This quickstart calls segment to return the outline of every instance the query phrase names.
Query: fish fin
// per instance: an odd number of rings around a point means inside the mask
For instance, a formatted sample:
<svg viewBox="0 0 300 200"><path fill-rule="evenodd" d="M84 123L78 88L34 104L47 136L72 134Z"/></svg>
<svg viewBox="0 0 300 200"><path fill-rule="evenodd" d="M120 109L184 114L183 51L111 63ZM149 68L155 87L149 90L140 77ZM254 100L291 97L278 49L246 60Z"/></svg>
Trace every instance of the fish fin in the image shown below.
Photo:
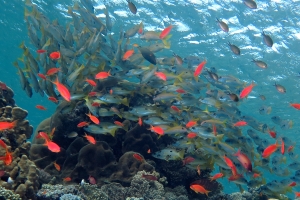
<svg viewBox="0 0 300 200"><path fill-rule="evenodd" d="M116 127L111 129L110 128L109 133L114 137L115 137L115 133L118 128L119 130L119 127Z"/></svg>
<svg viewBox="0 0 300 200"><path fill-rule="evenodd" d="M293 127L293 121L291 119L288 124L290 129Z"/></svg>
<svg viewBox="0 0 300 200"><path fill-rule="evenodd" d="M162 41L164 45L164 48L169 49L170 49L171 45L171 42L169 41L166 40L168 39L163 39Z"/></svg>
<svg viewBox="0 0 300 200"><path fill-rule="evenodd" d="M125 106L129 107L129 102L127 98L128 97L126 97L122 99L121 104L125 105Z"/></svg>
<svg viewBox="0 0 300 200"><path fill-rule="evenodd" d="M244 190L240 184L236 184L242 194L244 191Z"/></svg>
<svg viewBox="0 0 300 200"><path fill-rule="evenodd" d="M179 156L182 160L184 158L185 150L184 149L179 152Z"/></svg>

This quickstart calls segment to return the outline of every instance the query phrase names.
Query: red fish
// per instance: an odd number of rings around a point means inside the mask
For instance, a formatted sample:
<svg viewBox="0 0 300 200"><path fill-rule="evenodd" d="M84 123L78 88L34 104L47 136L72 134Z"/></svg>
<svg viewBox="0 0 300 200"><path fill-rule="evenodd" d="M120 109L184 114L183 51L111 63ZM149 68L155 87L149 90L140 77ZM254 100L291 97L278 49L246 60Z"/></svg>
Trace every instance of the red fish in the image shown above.
<svg viewBox="0 0 300 200"><path fill-rule="evenodd" d="M47 51L43 49L39 49L35 51L40 54L48 52Z"/></svg>
<svg viewBox="0 0 300 200"><path fill-rule="evenodd" d="M246 126L247 124L247 122L243 121L239 121L237 122L232 126L238 127L242 126Z"/></svg>
<svg viewBox="0 0 300 200"><path fill-rule="evenodd" d="M252 170L252 166L251 161L247 155L241 152L240 148L237 153L233 155L236 156L237 156L237 158L245 169L249 172L253 171Z"/></svg>
<svg viewBox="0 0 300 200"><path fill-rule="evenodd" d="M276 132L272 130L268 130L269 133L272 138L276 138Z"/></svg>
<svg viewBox="0 0 300 200"><path fill-rule="evenodd" d="M164 130L159 126L155 126L149 125L151 126L149 130L151 130L153 132L157 133L159 135L164 135Z"/></svg>
<svg viewBox="0 0 300 200"><path fill-rule="evenodd" d="M140 154L136 153L134 153L133 156L135 159L141 162L145 161L144 160L144 159Z"/></svg>
<svg viewBox="0 0 300 200"><path fill-rule="evenodd" d="M59 171L61 170L60 164L59 166L56 162L56 161L53 163L56 170Z"/></svg>
<svg viewBox="0 0 300 200"><path fill-rule="evenodd" d="M97 86L96 85L96 82L93 80L87 78L84 80L88 83L93 87Z"/></svg>
<svg viewBox="0 0 300 200"><path fill-rule="evenodd" d="M96 183L96 179L94 177L90 176L89 175L88 181L89 179L89 183L92 185L95 185Z"/></svg>
<svg viewBox="0 0 300 200"><path fill-rule="evenodd" d="M123 127L125 125L123 123L118 121L114 121L114 125L115 124L118 126Z"/></svg>
<svg viewBox="0 0 300 200"><path fill-rule="evenodd" d="M48 101L49 100L55 103L58 103L58 100L54 97L48 97Z"/></svg>
<svg viewBox="0 0 300 200"><path fill-rule="evenodd" d="M297 185L297 183L295 182L293 182L288 185L291 187L293 187Z"/></svg>
<svg viewBox="0 0 300 200"><path fill-rule="evenodd" d="M290 103L291 106L298 110L300 110L300 104L298 103Z"/></svg>
<svg viewBox="0 0 300 200"><path fill-rule="evenodd" d="M212 181L223 177L224 176L223 173L218 173L214 175L215 176L210 177L210 181Z"/></svg>
<svg viewBox="0 0 300 200"><path fill-rule="evenodd" d="M155 72L155 76L164 81L168 80L167 79L167 76L162 72Z"/></svg>
<svg viewBox="0 0 300 200"><path fill-rule="evenodd" d="M212 125L213 131L214 136L217 136L217 129L215 125Z"/></svg>
<svg viewBox="0 0 300 200"><path fill-rule="evenodd" d="M62 179L64 180L62 181L66 182L70 182L72 179L70 177L66 177Z"/></svg>
<svg viewBox="0 0 300 200"><path fill-rule="evenodd" d="M194 75L194 77L198 77L201 73L202 72L207 61L205 60L203 61L199 64L195 70Z"/></svg>
<svg viewBox="0 0 300 200"><path fill-rule="evenodd" d="M157 179L157 177L153 175L144 174L143 173L142 178L144 178L148 180L156 181Z"/></svg>
<svg viewBox="0 0 300 200"><path fill-rule="evenodd" d="M60 59L61 55L59 51L55 52L50 53L49 57L53 60L57 60Z"/></svg>
<svg viewBox="0 0 300 200"><path fill-rule="evenodd" d="M36 137L37 139L42 138L47 141L50 141L50 139L47 133L40 131L37 135Z"/></svg>
<svg viewBox="0 0 300 200"><path fill-rule="evenodd" d="M183 164L183 166L188 164L196 160L192 157L190 156L189 156L187 157L182 160Z"/></svg>
<svg viewBox="0 0 300 200"><path fill-rule="evenodd" d="M95 92L89 92L88 96L91 97L98 96L99 93L94 91Z"/></svg>
<svg viewBox="0 0 300 200"><path fill-rule="evenodd" d="M57 78L55 82L51 82L56 85L58 91L65 100L69 102L71 101L71 95L67 87L63 85L63 84L59 82L58 77Z"/></svg>
<svg viewBox="0 0 300 200"><path fill-rule="evenodd" d="M127 50L124 54L122 59L123 61L128 60L129 60L130 57L134 54L134 50Z"/></svg>
<svg viewBox="0 0 300 200"><path fill-rule="evenodd" d="M227 179L230 181L234 181L239 179L243 177L243 175L239 174L234 174Z"/></svg>
<svg viewBox="0 0 300 200"><path fill-rule="evenodd" d="M60 147L55 143L51 141L46 140L45 146L46 145L47 146L49 150L56 153L60 152Z"/></svg>
<svg viewBox="0 0 300 200"><path fill-rule="evenodd" d="M35 107L40 110L46 110L48 109L43 106L41 105L36 105Z"/></svg>
<svg viewBox="0 0 300 200"><path fill-rule="evenodd" d="M186 92L185 90L179 88L179 89L176 90L176 92L183 94L187 93Z"/></svg>
<svg viewBox="0 0 300 200"><path fill-rule="evenodd" d="M90 113L89 114L85 114L90 118L90 120L96 124L100 124L100 120L95 116Z"/></svg>
<svg viewBox="0 0 300 200"><path fill-rule="evenodd" d="M86 132L84 137L92 144L96 144L96 139L95 141L94 137L91 136L86 134Z"/></svg>
<svg viewBox="0 0 300 200"><path fill-rule="evenodd" d="M256 178L262 176L260 174L256 173L254 173L253 176L253 178Z"/></svg>
<svg viewBox="0 0 300 200"><path fill-rule="evenodd" d="M138 31L139 32L137 33L141 35L143 32L143 27L141 26Z"/></svg>
<svg viewBox="0 0 300 200"><path fill-rule="evenodd" d="M18 121L14 121L12 122L0 122L0 131L7 130L8 129L12 129L16 126L17 122Z"/></svg>
<svg viewBox="0 0 300 200"><path fill-rule="evenodd" d="M38 73L37 75L41 78L45 80L46 80L46 76L44 74Z"/></svg>
<svg viewBox="0 0 300 200"><path fill-rule="evenodd" d="M180 109L177 107L173 105L171 107L172 111L173 110L179 113L180 113Z"/></svg>
<svg viewBox="0 0 300 200"><path fill-rule="evenodd" d="M294 146L289 146L288 150L286 151L291 152L293 150Z"/></svg>
<svg viewBox="0 0 300 200"><path fill-rule="evenodd" d="M300 197L300 192L295 192L295 197L297 197L295 198Z"/></svg>
<svg viewBox="0 0 300 200"><path fill-rule="evenodd" d="M94 107L100 107L102 105L98 102L93 102L91 105Z"/></svg>
<svg viewBox="0 0 300 200"><path fill-rule="evenodd" d="M60 70L60 68L51 68L47 71L46 76L50 76L55 74L59 72Z"/></svg>
<svg viewBox="0 0 300 200"><path fill-rule="evenodd" d="M139 116L138 121L139 126L142 126L143 124L142 118L140 117Z"/></svg>
<svg viewBox="0 0 300 200"><path fill-rule="evenodd" d="M192 120L190 121L186 124L186 128L190 128L196 125L197 125L197 121Z"/></svg>
<svg viewBox="0 0 300 200"><path fill-rule="evenodd" d="M240 94L240 99L247 97L251 92L253 88L255 85L253 82L251 84L243 89Z"/></svg>
<svg viewBox="0 0 300 200"><path fill-rule="evenodd" d="M283 139L281 137L281 154L284 155L285 151L285 145Z"/></svg>
<svg viewBox="0 0 300 200"><path fill-rule="evenodd" d="M226 156L226 155L223 156L225 163L226 163L228 167L232 168L235 167L234 163L227 157Z"/></svg>
<svg viewBox="0 0 300 200"><path fill-rule="evenodd" d="M79 123L78 122L77 127L80 128L86 126L90 125L89 124L89 122L86 122L84 121Z"/></svg>
<svg viewBox="0 0 300 200"><path fill-rule="evenodd" d="M100 72L95 75L95 79L105 79L109 77L110 75L111 77L110 71L106 72Z"/></svg>
<svg viewBox="0 0 300 200"><path fill-rule="evenodd" d="M206 190L202 185L196 184L192 184L194 185L190 185L190 189L191 189L195 192L197 193L206 194L207 197L208 195L208 193L212 191L210 191Z"/></svg>
<svg viewBox="0 0 300 200"><path fill-rule="evenodd" d="M173 27L171 24L170 26L166 27L161 33L159 36L160 39L165 39L163 38L167 37L168 33L169 34Z"/></svg>
<svg viewBox="0 0 300 200"><path fill-rule="evenodd" d="M197 137L197 133L191 132L189 134L188 132L187 138L192 139L196 137Z"/></svg>
<svg viewBox="0 0 300 200"><path fill-rule="evenodd" d="M7 166L11 164L13 159L12 154L9 152L8 151L6 148L6 152L5 156L1 157L0 156L0 160L3 160L5 165Z"/></svg>
<svg viewBox="0 0 300 200"><path fill-rule="evenodd" d="M277 142L274 144L270 145L265 149L264 150L262 154L263 159L264 158L267 158L277 150L277 148L281 146L282 145L277 144Z"/></svg>

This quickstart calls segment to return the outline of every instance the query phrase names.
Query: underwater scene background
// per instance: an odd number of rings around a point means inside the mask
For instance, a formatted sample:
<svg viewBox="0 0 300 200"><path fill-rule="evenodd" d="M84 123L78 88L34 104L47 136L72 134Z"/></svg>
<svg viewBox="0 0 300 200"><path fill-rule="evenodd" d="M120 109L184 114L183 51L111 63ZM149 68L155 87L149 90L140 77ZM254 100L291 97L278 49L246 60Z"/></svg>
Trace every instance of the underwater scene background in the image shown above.
<svg viewBox="0 0 300 200"><path fill-rule="evenodd" d="M233 199L230 193L248 191L247 199L293 199L300 189L299 135L299 46L299 1L256 1L257 8L250 7L255 4L252 0L222 1L93 1L91 6L88 0L74 1L26 1L4 0L0 9L1 50L0 60L1 66L0 81L6 85L1 84L2 106L1 122L11 122L8 127L1 123L0 160L1 196L9 189L20 196L15 199L81 199L124 199L131 197L150 199ZM60 68L43 79L38 73L45 75L52 68ZM223 177L211 181L210 177L221 172ZM23 88L32 88L33 94L29 96ZM95 80L96 86L91 86L86 79ZM50 95L60 102L56 103L49 100ZM133 55L125 56L128 50L134 50ZM59 52L59 58L54 58L52 52ZM70 102L63 86L70 92ZM22 82L22 72L28 82ZM79 122L88 122L80 128ZM35 79L39 81L39 87L34 84ZM64 191L58 194L54 192L59 190ZM230 164L226 157L235 164ZM35 61L39 67L35 68Z"/></svg>

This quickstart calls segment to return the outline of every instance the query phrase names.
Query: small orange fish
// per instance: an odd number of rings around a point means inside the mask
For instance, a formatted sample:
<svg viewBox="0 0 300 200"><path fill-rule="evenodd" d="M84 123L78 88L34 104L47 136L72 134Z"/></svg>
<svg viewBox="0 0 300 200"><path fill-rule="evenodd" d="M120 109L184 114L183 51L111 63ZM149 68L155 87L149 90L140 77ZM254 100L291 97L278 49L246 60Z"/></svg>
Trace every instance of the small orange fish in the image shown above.
<svg viewBox="0 0 300 200"><path fill-rule="evenodd" d="M60 59L61 55L59 51L55 52L50 53L49 57L53 60L57 60Z"/></svg>
<svg viewBox="0 0 300 200"><path fill-rule="evenodd" d="M38 139L42 138L47 141L50 141L50 139L47 133L41 131L39 132L38 133L36 137Z"/></svg>
<svg viewBox="0 0 300 200"><path fill-rule="evenodd" d="M141 162L145 161L144 160L144 159L140 154L136 153L134 153L133 156L135 159Z"/></svg>
<svg viewBox="0 0 300 200"><path fill-rule="evenodd" d="M66 86L65 86L61 83L59 81L57 76L57 78L55 82L51 82L56 85L57 89L57 90L66 101L70 102L71 100L71 95L69 91Z"/></svg>
<svg viewBox="0 0 300 200"><path fill-rule="evenodd" d="M215 125L212 125L213 131L214 136L217 136L217 129Z"/></svg>
<svg viewBox="0 0 300 200"><path fill-rule="evenodd" d="M40 73L36 74L41 78L45 80L47 79L45 75Z"/></svg>
<svg viewBox="0 0 300 200"><path fill-rule="evenodd" d="M283 139L281 137L281 154L284 155L285 151L285 145Z"/></svg>
<svg viewBox="0 0 300 200"><path fill-rule="evenodd" d="M254 173L253 176L253 178L256 178L262 176L260 174L256 173Z"/></svg>
<svg viewBox="0 0 300 200"><path fill-rule="evenodd" d="M7 149L7 147L5 143L1 138L0 140L0 146L1 146L5 149Z"/></svg>
<svg viewBox="0 0 300 200"><path fill-rule="evenodd" d="M60 147L55 143L51 141L46 140L45 146L46 145L47 146L49 150L55 153L61 152L60 151Z"/></svg>
<svg viewBox="0 0 300 200"><path fill-rule="evenodd" d="M84 137L92 144L96 144L96 141L93 136L87 135L86 132Z"/></svg>
<svg viewBox="0 0 300 200"><path fill-rule="evenodd" d="M130 57L134 54L134 50L130 49L132 50L127 50L124 54L122 59L123 61L128 60L129 60Z"/></svg>
<svg viewBox="0 0 300 200"><path fill-rule="evenodd" d="M55 103L58 103L58 100L54 97L48 97L48 101L49 100Z"/></svg>
<svg viewBox="0 0 300 200"><path fill-rule="evenodd" d="M99 93L94 91L95 92L89 92L88 95L90 97L99 96Z"/></svg>
<svg viewBox="0 0 300 200"><path fill-rule="evenodd" d="M232 125L236 127L245 126L247 125L247 122L243 121L239 121L234 124Z"/></svg>
<svg viewBox="0 0 300 200"><path fill-rule="evenodd" d="M195 158L194 158L190 156L189 156L187 157L186 157L182 160L183 164L183 166L195 161Z"/></svg>
<svg viewBox="0 0 300 200"><path fill-rule="evenodd" d="M113 90L111 88L109 91L110 96L111 95L113 94Z"/></svg>
<svg viewBox="0 0 300 200"><path fill-rule="evenodd" d="M90 118L90 120L96 124L100 124L100 120L95 116L90 113L89 114L85 114Z"/></svg>
<svg viewBox="0 0 300 200"><path fill-rule="evenodd" d="M186 128L190 128L196 125L197 125L197 121L194 121L193 120L189 121L186 125Z"/></svg>
<svg viewBox="0 0 300 200"><path fill-rule="evenodd" d="M286 151L291 152L294 148L294 146L289 146L288 150Z"/></svg>
<svg viewBox="0 0 300 200"><path fill-rule="evenodd" d="M36 105L35 107L40 110L47 110L44 106L40 105Z"/></svg>
<svg viewBox="0 0 300 200"><path fill-rule="evenodd" d="M181 112L179 108L173 105L172 104L171 109L179 113Z"/></svg>
<svg viewBox="0 0 300 200"><path fill-rule="evenodd" d="M11 164L13 159L12 155L10 152L9 153L7 149L6 152L5 156L1 157L0 156L0 160L3 160L5 165L7 166Z"/></svg>
<svg viewBox="0 0 300 200"><path fill-rule="evenodd" d="M186 91L180 88L175 91L178 93L185 94L186 92Z"/></svg>
<svg viewBox="0 0 300 200"><path fill-rule="evenodd" d="M95 79L105 79L109 77L110 75L111 77L110 71L106 72L100 72L95 75Z"/></svg>
<svg viewBox="0 0 300 200"><path fill-rule="evenodd" d="M114 124L118 126L123 127L125 125L123 123L118 121L114 121Z"/></svg>
<svg viewBox="0 0 300 200"><path fill-rule="evenodd" d="M138 121L139 126L142 126L143 124L142 118L140 117L139 116Z"/></svg>
<svg viewBox="0 0 300 200"><path fill-rule="evenodd" d="M162 39L163 39L168 36L168 35L172 29L174 27L171 25L167 27L160 33L159 38Z"/></svg>
<svg viewBox="0 0 300 200"><path fill-rule="evenodd" d="M89 125L89 122L86 122L84 121L77 124L78 129L79 128L81 128Z"/></svg>
<svg viewBox="0 0 300 200"><path fill-rule="evenodd" d="M210 181L212 181L223 177L224 176L223 173L218 173L214 175L215 176L210 177Z"/></svg>
<svg viewBox="0 0 300 200"><path fill-rule="evenodd" d="M208 193L212 191L210 191L206 190L202 185L196 184L192 184L194 185L190 185L190 189L191 189L195 192L197 193L206 194L207 198L208 197Z"/></svg>
<svg viewBox="0 0 300 200"><path fill-rule="evenodd" d="M147 152L149 155L151 153L151 149L148 149Z"/></svg>
<svg viewBox="0 0 300 200"><path fill-rule="evenodd" d="M12 122L0 122L0 131L7 130L8 129L12 129L16 126L17 122L17 120L16 120Z"/></svg>
<svg viewBox="0 0 300 200"><path fill-rule="evenodd" d="M297 183L295 182L293 182L288 185L291 187L293 187L297 185Z"/></svg>
<svg viewBox="0 0 300 200"><path fill-rule="evenodd" d="M139 32L137 33L141 35L143 32L143 27L141 26L138 31Z"/></svg>
<svg viewBox="0 0 300 200"><path fill-rule="evenodd" d="M251 92L253 88L255 85L253 82L251 84L243 89L240 94L240 99L247 97Z"/></svg>
<svg viewBox="0 0 300 200"><path fill-rule="evenodd" d="M95 87L97 85L95 81L87 78L84 80L93 87Z"/></svg>
<svg viewBox="0 0 300 200"><path fill-rule="evenodd" d="M192 139L198 136L197 133L191 132L189 134L188 132L187 138Z"/></svg>
<svg viewBox="0 0 300 200"><path fill-rule="evenodd" d="M155 74L154 72L155 76L164 81L168 80L167 79L167 76L162 72L155 72Z"/></svg>
<svg viewBox="0 0 300 200"><path fill-rule="evenodd" d="M226 156L226 155L223 156L225 163L226 163L228 167L232 168L235 167L234 163L227 157Z"/></svg>
<svg viewBox="0 0 300 200"><path fill-rule="evenodd" d="M100 107L102 105L98 102L93 102L91 105L94 107Z"/></svg>
<svg viewBox="0 0 300 200"><path fill-rule="evenodd" d="M60 164L59 166L56 162L56 161L53 163L56 170L59 171L61 170Z"/></svg>
<svg viewBox="0 0 300 200"><path fill-rule="evenodd" d="M47 71L46 76L50 76L55 74L59 72L60 70L60 68L51 68Z"/></svg>
<svg viewBox="0 0 300 200"><path fill-rule="evenodd" d="M199 64L195 70L194 75L194 77L198 77L201 73L202 72L207 61L205 60L203 61Z"/></svg>
<svg viewBox="0 0 300 200"><path fill-rule="evenodd" d="M298 110L300 110L300 104L298 103L290 103L291 106Z"/></svg>
<svg viewBox="0 0 300 200"><path fill-rule="evenodd" d="M159 135L164 135L164 130L159 126L154 126L150 125L150 129L147 130L151 130L153 132L157 133Z"/></svg>
<svg viewBox="0 0 300 200"><path fill-rule="evenodd" d="M300 197L300 192L295 192L295 198Z"/></svg>
<svg viewBox="0 0 300 200"><path fill-rule="evenodd" d="M275 144L270 145L265 149L264 150L262 154L263 159L264 158L267 158L271 155L276 151L278 147L282 146L278 144L277 145L277 141Z"/></svg>
<svg viewBox="0 0 300 200"><path fill-rule="evenodd" d="M66 182L70 182L72 179L70 177L66 177L62 179L64 180L62 181Z"/></svg>
<svg viewBox="0 0 300 200"><path fill-rule="evenodd" d="M269 129L268 131L270 135L272 138L276 138L276 132Z"/></svg>
<svg viewBox="0 0 300 200"><path fill-rule="evenodd" d="M47 51L43 49L39 49L35 51L40 54L48 52Z"/></svg>

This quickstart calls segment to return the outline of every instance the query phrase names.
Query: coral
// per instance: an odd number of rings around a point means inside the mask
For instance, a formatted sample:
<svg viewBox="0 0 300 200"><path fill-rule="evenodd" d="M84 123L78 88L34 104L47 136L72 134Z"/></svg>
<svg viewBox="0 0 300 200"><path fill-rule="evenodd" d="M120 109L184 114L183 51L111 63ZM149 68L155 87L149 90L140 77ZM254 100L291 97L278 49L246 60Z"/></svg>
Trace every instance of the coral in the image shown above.
<svg viewBox="0 0 300 200"><path fill-rule="evenodd" d="M97 187L97 185L93 185L86 183L82 184L81 183L80 189L89 199L98 200L108 200L108 195L104 191ZM116 196L117 190L114 190L116 191L112 193L111 196Z"/></svg>
<svg viewBox="0 0 300 200"><path fill-rule="evenodd" d="M137 124L136 126L126 133L123 144L122 151L124 153L130 151L134 151L139 153L143 155L147 155L147 151L150 149L153 152L157 151L158 149L155 142L156 142L158 138L156 134L147 130L144 126L140 126Z"/></svg>
<svg viewBox="0 0 300 200"><path fill-rule="evenodd" d="M81 198L79 196L71 194L65 194L61 196L60 199L61 200L81 200Z"/></svg>
<svg viewBox="0 0 300 200"><path fill-rule="evenodd" d="M154 167L145 161L143 162L139 161L132 156L137 152L127 152L119 159L117 171L112 174L110 178L111 181L117 181L115 182L121 181L122 184L128 185L131 181L134 175L139 171L145 170L146 171L150 172L154 170Z"/></svg>
<svg viewBox="0 0 300 200"><path fill-rule="evenodd" d="M1 199L14 200L21 200L20 196L18 194L14 194L11 190L6 190L5 188L1 187L0 188L0 197Z"/></svg>
<svg viewBox="0 0 300 200"><path fill-rule="evenodd" d="M121 184L117 183L109 183L111 184L104 185L101 187L101 191L105 193L109 198L109 200L116 200L125 199L126 194L127 190L127 189L122 186Z"/></svg>

